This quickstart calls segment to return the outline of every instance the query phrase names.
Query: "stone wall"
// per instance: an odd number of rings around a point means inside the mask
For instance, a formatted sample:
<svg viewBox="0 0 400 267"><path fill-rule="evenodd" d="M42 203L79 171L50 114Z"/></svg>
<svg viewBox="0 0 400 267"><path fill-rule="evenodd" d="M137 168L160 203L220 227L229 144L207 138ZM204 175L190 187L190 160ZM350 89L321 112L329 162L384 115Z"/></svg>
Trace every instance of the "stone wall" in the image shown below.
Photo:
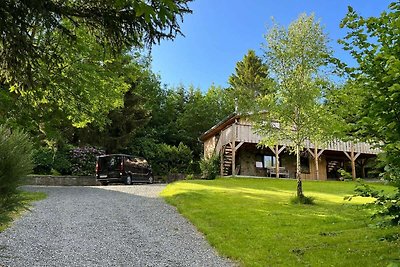
<svg viewBox="0 0 400 267"><path fill-rule="evenodd" d="M29 175L27 179L27 184L30 185L36 185L57 186L90 186L97 185L95 176L63 176L43 175Z"/></svg>

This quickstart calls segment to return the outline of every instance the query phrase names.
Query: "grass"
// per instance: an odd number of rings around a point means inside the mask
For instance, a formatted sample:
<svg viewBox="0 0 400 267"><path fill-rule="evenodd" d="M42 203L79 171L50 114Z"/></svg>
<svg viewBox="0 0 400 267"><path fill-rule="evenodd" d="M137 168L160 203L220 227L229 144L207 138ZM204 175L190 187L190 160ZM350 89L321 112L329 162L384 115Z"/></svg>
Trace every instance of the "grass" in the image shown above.
<svg viewBox="0 0 400 267"><path fill-rule="evenodd" d="M45 193L41 192L34 192L20 191L20 192L25 200L24 203L26 206L26 208L21 208L16 211L11 213L12 214L7 214L14 220L18 218L30 207L32 202L38 201L46 198L47 196ZM12 221L8 221L10 222L0 224L0 232L1 232L8 228L12 223ZM4 214L0 214L0 216L4 216Z"/></svg>
<svg viewBox="0 0 400 267"><path fill-rule="evenodd" d="M365 208L361 204L372 201L372 199L356 197L351 202L344 200L344 196L353 194L355 182L335 182L305 181L303 185L305 195L315 199L315 205L290 204L290 199L295 195L296 181L276 179L238 179L226 178L208 181L182 181L168 185L161 194L167 202L177 207L178 211L190 220L205 236L211 245L215 247L220 254L236 261L245 266L386 266L390 264L400 264L400 227L394 227L385 229L377 228L370 218L372 211ZM378 184L375 186L385 190L395 190L391 187Z"/></svg>

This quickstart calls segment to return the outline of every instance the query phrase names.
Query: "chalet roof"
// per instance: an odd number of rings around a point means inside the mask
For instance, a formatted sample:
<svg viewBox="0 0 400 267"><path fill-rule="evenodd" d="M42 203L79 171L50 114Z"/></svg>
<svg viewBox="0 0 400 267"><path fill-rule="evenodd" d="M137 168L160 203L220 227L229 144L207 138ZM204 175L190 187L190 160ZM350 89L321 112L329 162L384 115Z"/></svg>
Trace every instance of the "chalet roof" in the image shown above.
<svg viewBox="0 0 400 267"><path fill-rule="evenodd" d="M201 135L199 139L204 142L206 140L215 135L219 132L221 131L228 126L234 123L236 119L237 119L241 116L240 115L234 112L218 123Z"/></svg>

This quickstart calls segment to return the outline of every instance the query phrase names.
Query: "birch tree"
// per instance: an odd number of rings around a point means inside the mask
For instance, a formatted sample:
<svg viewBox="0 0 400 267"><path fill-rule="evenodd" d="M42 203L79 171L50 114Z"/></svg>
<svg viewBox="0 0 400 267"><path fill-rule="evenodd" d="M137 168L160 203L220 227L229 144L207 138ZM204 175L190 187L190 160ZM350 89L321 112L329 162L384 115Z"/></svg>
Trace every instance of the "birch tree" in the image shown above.
<svg viewBox="0 0 400 267"><path fill-rule="evenodd" d="M275 23L266 34L265 58L275 85L273 93L257 98L257 106L262 107L255 117L255 129L263 138L261 145L287 144L296 155L296 165L297 195L300 199L304 199L301 176L300 161L300 154L307 139L315 141L323 139L326 132L324 128L329 126L326 119L329 115L322 102L322 88L327 84L322 71L323 67L327 65L327 60L331 53L327 45L328 40L319 22L315 20L314 15L301 14L298 19L285 28Z"/></svg>

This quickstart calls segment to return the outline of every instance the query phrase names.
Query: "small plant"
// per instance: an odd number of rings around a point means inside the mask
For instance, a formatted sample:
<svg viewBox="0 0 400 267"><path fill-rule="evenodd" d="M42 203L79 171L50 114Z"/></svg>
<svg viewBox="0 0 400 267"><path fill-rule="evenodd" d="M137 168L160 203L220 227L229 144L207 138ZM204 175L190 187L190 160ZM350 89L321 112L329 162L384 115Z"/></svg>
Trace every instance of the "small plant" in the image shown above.
<svg viewBox="0 0 400 267"><path fill-rule="evenodd" d="M195 178L193 174L189 174L186 176L186 180L194 180Z"/></svg>
<svg viewBox="0 0 400 267"><path fill-rule="evenodd" d="M217 155L213 155L212 157L208 159L204 159L204 157L200 162L200 168L202 173L202 177L203 179L212 180L216 178L219 172L219 167L220 163L219 156Z"/></svg>
<svg viewBox="0 0 400 267"><path fill-rule="evenodd" d="M348 181L353 179L352 175L348 172L343 169L339 169L338 172L339 172L341 176L340 180Z"/></svg>
<svg viewBox="0 0 400 267"><path fill-rule="evenodd" d="M290 201L291 204L297 204L314 205L315 203L315 198L313 197L309 197L302 195L304 196L300 196L302 197L296 196L291 198Z"/></svg>

